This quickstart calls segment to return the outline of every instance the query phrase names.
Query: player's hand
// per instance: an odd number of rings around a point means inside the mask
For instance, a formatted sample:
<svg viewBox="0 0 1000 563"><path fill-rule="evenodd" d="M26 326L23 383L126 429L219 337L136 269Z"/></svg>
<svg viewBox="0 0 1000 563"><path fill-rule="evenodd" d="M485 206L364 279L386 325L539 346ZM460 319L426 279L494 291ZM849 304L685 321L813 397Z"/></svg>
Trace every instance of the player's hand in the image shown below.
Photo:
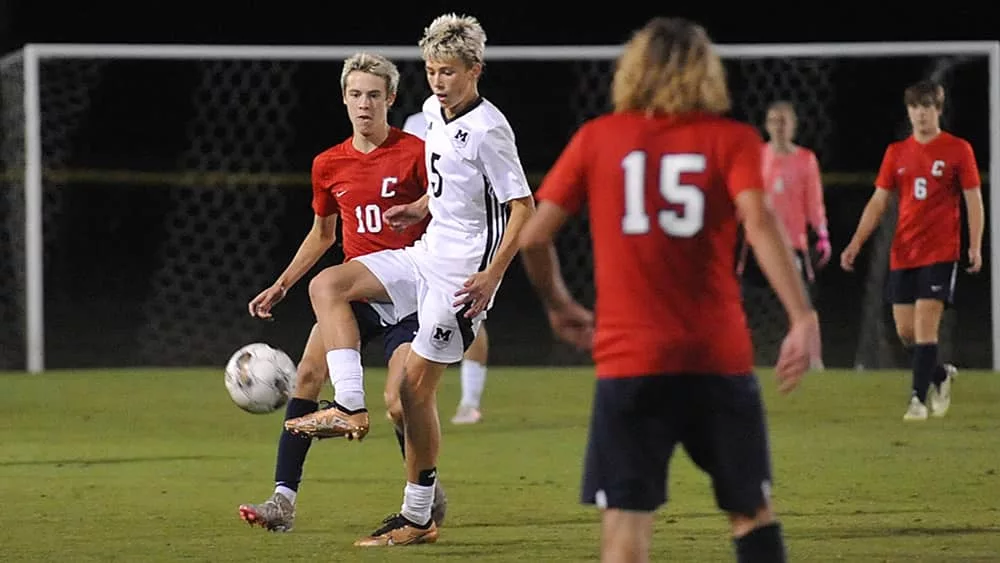
<svg viewBox="0 0 1000 563"><path fill-rule="evenodd" d="M814 312L793 323L781 346L778 360L775 370L780 394L787 394L796 388L802 377L809 368L812 358L820 356L821 347L818 315Z"/></svg>
<svg viewBox="0 0 1000 563"><path fill-rule="evenodd" d="M250 315L257 318L266 319L272 318L271 309L284 298L287 292L285 288L278 284L276 284L263 291L250 301L248 308Z"/></svg>
<svg viewBox="0 0 1000 563"><path fill-rule="evenodd" d="M500 278L488 269L472 275L455 294L458 299L452 304L456 306L462 306L469 305L464 317L473 318L484 311L500 282Z"/></svg>
<svg viewBox="0 0 1000 563"><path fill-rule="evenodd" d="M547 314L553 332L561 339L580 350L586 351L592 348L594 332L594 320L593 313L575 301L569 301L561 306L548 309Z"/></svg>
<svg viewBox="0 0 1000 563"><path fill-rule="evenodd" d="M967 272L972 273L977 273L981 270L982 264L982 260L981 251L977 249L970 248L968 252L969 256L969 267L967 268Z"/></svg>
<svg viewBox="0 0 1000 563"><path fill-rule="evenodd" d="M819 255L819 259L817 265L817 267L821 269L827 265L831 257L832 249L829 239L825 237L821 237L817 242L816 246L816 250Z"/></svg>
<svg viewBox="0 0 1000 563"><path fill-rule="evenodd" d="M416 205L414 201L413 203L392 206L383 213L383 220L394 231L399 232L423 220L427 213L424 207Z"/></svg>
<svg viewBox="0 0 1000 563"><path fill-rule="evenodd" d="M844 250L841 255L841 267L846 271L850 272L854 270L854 262L858 254L858 250L853 244L849 244Z"/></svg>

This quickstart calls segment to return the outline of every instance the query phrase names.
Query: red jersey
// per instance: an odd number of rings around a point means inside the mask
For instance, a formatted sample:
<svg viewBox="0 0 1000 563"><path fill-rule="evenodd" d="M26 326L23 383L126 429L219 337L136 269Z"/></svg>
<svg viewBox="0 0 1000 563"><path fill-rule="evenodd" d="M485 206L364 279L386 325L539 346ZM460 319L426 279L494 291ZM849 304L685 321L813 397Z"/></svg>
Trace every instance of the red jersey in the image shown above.
<svg viewBox="0 0 1000 563"><path fill-rule="evenodd" d="M350 138L316 156L312 166L313 206L315 214L324 217L338 213L342 221L342 239L345 261L380 250L402 248L410 245L422 236L430 217L400 232L396 232L383 223L382 216L384 211L394 205L415 201L426 193L427 177L424 161L424 145L422 139L392 127L384 144L367 154L360 152L354 147Z"/></svg>
<svg viewBox="0 0 1000 563"><path fill-rule="evenodd" d="M898 219L890 257L891 270L915 268L936 263L957 261L960 257L960 201L962 191L980 187L980 178L974 154L968 141L942 131L937 137L922 145L912 136L904 140L890 144L885 153L875 185L879 188L896 192L898 196Z"/></svg>
<svg viewBox="0 0 1000 563"><path fill-rule="evenodd" d="M593 353L598 377L622 377L669 373L693 373L735 375L749 374L754 366L751 338L742 304L740 285L733 268L738 228L734 198L745 189L763 189L761 166L762 140L754 129L729 119L703 114L651 117L638 113L622 113L596 118L580 128L545 179L536 196L574 214L587 203L594 254L597 299L595 308L596 330Z"/></svg>

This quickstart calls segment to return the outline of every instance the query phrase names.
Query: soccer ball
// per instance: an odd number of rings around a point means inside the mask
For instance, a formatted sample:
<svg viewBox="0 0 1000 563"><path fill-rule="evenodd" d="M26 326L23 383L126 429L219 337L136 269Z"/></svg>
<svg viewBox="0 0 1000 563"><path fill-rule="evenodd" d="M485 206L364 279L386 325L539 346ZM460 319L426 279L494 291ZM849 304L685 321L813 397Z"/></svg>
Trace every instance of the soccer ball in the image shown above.
<svg viewBox="0 0 1000 563"><path fill-rule="evenodd" d="M264 414L272 412L285 405L294 390L296 371L296 366L289 356L281 350L262 343L251 343L236 351L229 360L225 369L225 385L234 403L245 411L256 414Z"/></svg>

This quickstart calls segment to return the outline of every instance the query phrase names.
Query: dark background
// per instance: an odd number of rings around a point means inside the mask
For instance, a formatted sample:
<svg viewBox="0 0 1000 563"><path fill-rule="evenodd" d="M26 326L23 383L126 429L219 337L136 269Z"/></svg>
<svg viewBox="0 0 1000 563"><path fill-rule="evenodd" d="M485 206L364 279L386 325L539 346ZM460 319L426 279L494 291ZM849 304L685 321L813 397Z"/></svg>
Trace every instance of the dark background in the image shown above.
<svg viewBox="0 0 1000 563"><path fill-rule="evenodd" d="M214 69L189 62L115 62L99 66L70 61L42 65L44 132L50 165L73 170L244 172L240 160L272 163L249 171L292 175L292 181L260 181L214 186L198 181L91 178L46 182L46 353L49 367L219 364L240 344L257 339L276 343L297 357L311 320L304 282L293 290L274 323L251 321L244 304L283 269L311 222L308 185L300 181L313 155L350 134L338 97L339 64L306 63L290 68L223 66ZM163 3L119 7L0 0L0 46L5 54L29 42L368 45L414 45L427 22L447 10L479 16L492 45L543 44L617 44L655 13L641 10L608 10L605 4L566 12L553 4L505 2L476 5L440 2L321 6L317 3ZM989 12L969 9L921 11L908 4L878 13L840 3L782 11L779 6L715 6L675 13L700 20L719 43L994 39ZM875 172L886 143L904 134L905 114L900 103L902 87L926 75L930 60L852 61L830 73L837 102L830 104L831 141L818 155L826 172ZM567 91L579 90L571 64L489 63L481 90L506 112L518 134L524 165L534 179L543 174L581 119L567 104ZM515 259L489 323L495 364L586 362L586 358L552 342L538 305ZM821 274L817 303L823 317L827 364L839 367L854 365L869 274L870 247L856 276L831 267ZM985 65L980 62L956 71L950 78L948 126L973 142L982 170L987 168ZM954 340L953 358L967 366L988 367L990 359L989 276L959 276L959 302L954 313L970 335ZM835 256L843 249L870 191L870 181L851 177L826 183L826 198ZM0 369L24 367L18 286L6 280L0 302ZM573 288L585 303L593 299L585 237L578 230L560 241L566 265L578 279ZM191 99L207 75L220 87L269 75L274 81L251 89L264 97L230 103ZM200 152L191 148L191 117L205 104L219 109L261 106L261 116L203 115L199 123L218 132L195 131L218 141ZM422 97L419 71L401 62L408 98L389 118L397 125ZM17 226L18 189L11 184L0 220ZM738 68L728 63L735 98L752 86ZM1 249L0 266L19 263L16 235ZM773 332L760 336L760 357L764 363L773 351ZM759 123L759 116L736 110L736 117ZM334 251L321 265L337 263L340 253ZM88 93L82 106L77 92Z"/></svg>

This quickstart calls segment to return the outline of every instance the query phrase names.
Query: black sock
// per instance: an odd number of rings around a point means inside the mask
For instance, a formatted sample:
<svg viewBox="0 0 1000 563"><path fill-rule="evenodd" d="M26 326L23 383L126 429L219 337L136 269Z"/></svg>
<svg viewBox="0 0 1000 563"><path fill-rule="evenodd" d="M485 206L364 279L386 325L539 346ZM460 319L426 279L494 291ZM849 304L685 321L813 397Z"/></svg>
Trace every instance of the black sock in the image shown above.
<svg viewBox="0 0 1000 563"><path fill-rule="evenodd" d="M786 559L780 524L775 522L764 526L756 528L747 534L734 540L738 563L784 563Z"/></svg>
<svg viewBox="0 0 1000 563"><path fill-rule="evenodd" d="M934 368L931 381L936 385L940 385L947 377L947 372L942 364L938 363Z"/></svg>
<svg viewBox="0 0 1000 563"><path fill-rule="evenodd" d="M394 426L395 435L400 448L401 453L404 461L406 457L405 452L405 434L404 430L400 427Z"/></svg>
<svg viewBox="0 0 1000 563"><path fill-rule="evenodd" d="M913 391L921 403L925 403L929 386L935 373L935 368L938 367L938 343L915 344L913 358Z"/></svg>
<svg viewBox="0 0 1000 563"><path fill-rule="evenodd" d="M418 475L418 480L417 485L424 486L434 486L437 477L436 468L431 468L429 469L420 471Z"/></svg>
<svg viewBox="0 0 1000 563"><path fill-rule="evenodd" d="M312 441L310 437L295 434L283 429L279 439L275 476L275 483L297 491L301 476L306 456ZM318 402L297 398L291 398L286 408L285 421L315 412L318 408Z"/></svg>

